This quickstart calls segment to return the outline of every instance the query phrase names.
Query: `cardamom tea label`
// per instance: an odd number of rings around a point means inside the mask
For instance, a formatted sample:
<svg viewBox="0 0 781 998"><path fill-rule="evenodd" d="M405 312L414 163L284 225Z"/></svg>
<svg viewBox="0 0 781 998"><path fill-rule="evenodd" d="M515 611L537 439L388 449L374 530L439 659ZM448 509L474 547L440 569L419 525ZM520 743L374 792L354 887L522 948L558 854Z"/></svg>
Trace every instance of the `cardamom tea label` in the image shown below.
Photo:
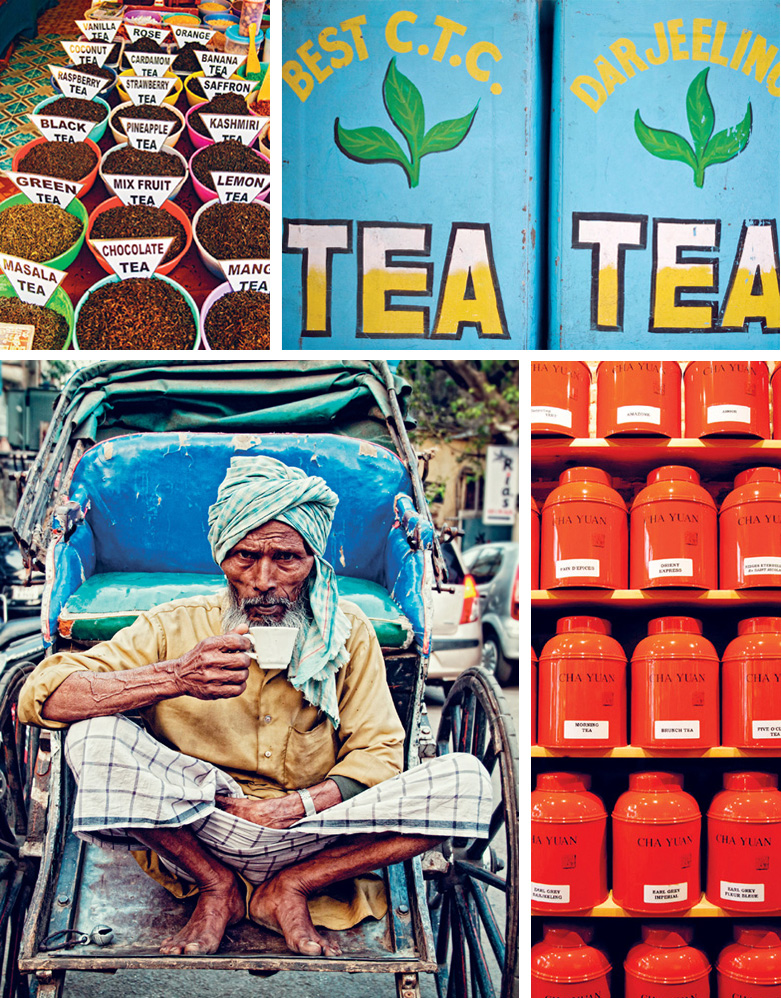
<svg viewBox="0 0 781 998"><path fill-rule="evenodd" d="M225 93L236 93L245 97L257 87L257 81L238 79L233 79L222 77L203 77L198 79L201 87L207 99L209 100L218 94Z"/></svg>
<svg viewBox="0 0 781 998"><path fill-rule="evenodd" d="M268 293L269 288L271 265L268 259L257 259L255 260L221 260L220 264L227 280L234 291L258 291Z"/></svg>
<svg viewBox="0 0 781 998"><path fill-rule="evenodd" d="M175 85L175 78L169 77L157 77L131 76L123 78L122 85L132 103L136 105L147 104L160 105L171 92Z"/></svg>
<svg viewBox="0 0 781 998"><path fill-rule="evenodd" d="M122 22L122 19L102 19L98 20L76 20L75 23L87 40L92 41L100 41L113 42L117 32Z"/></svg>
<svg viewBox="0 0 781 998"><path fill-rule="evenodd" d="M206 27L197 27L181 24L172 24L171 27L176 43L179 48L190 42L197 42L205 45L211 40L215 32L211 29Z"/></svg>
<svg viewBox="0 0 781 998"><path fill-rule="evenodd" d="M7 170L6 175L16 186L23 193L32 201L43 204L53 204L65 209L78 194L81 188L81 183L34 174Z"/></svg>
<svg viewBox="0 0 781 998"><path fill-rule="evenodd" d="M130 42L133 43L146 36L159 44L161 44L170 33L170 29L148 25L134 24L130 21L125 21L125 26ZM125 53L128 57L133 53Z"/></svg>
<svg viewBox="0 0 781 998"><path fill-rule="evenodd" d="M46 115L45 111L41 113L28 115L29 119L48 141L79 142L87 138L94 124L88 120Z"/></svg>
<svg viewBox="0 0 781 998"><path fill-rule="evenodd" d="M61 43L71 62L75 64L86 62L93 62L102 67L106 61L112 49L112 44L107 42L75 41L62 40Z"/></svg>
<svg viewBox="0 0 781 998"><path fill-rule="evenodd" d="M172 53L160 53L126 52L125 55L137 77L163 77L169 70L176 56Z"/></svg>
<svg viewBox="0 0 781 998"><path fill-rule="evenodd" d="M201 114L201 118L212 138L217 142L231 139L239 141L249 147L259 135L269 118L255 115L224 115L212 113Z"/></svg>
<svg viewBox="0 0 781 998"><path fill-rule="evenodd" d="M230 53L211 51L196 51L195 54L206 77L229 77L238 70L240 66L246 62L247 56L239 53Z"/></svg>
<svg viewBox="0 0 781 998"><path fill-rule="evenodd" d="M171 235L166 237L115 239L92 239L92 244L119 278L151 277L161 263L174 239Z"/></svg>
<svg viewBox="0 0 781 998"><path fill-rule="evenodd" d="M89 75L64 66L55 66L50 64L49 69L63 95L67 97L75 97L90 100L98 94L107 81L101 78Z"/></svg>
<svg viewBox="0 0 781 998"><path fill-rule="evenodd" d="M223 203L229 202L248 203L261 197L270 187L270 175L252 174L218 170L212 170L211 174L219 200Z"/></svg>
<svg viewBox="0 0 781 998"><path fill-rule="evenodd" d="M169 176L144 176L103 174L107 183L124 204L144 204L159 207L167 200L182 178Z"/></svg>
<svg viewBox="0 0 781 998"><path fill-rule="evenodd" d="M32 348L33 339L35 334L35 327L31 325L14 324L10 323L0 322L0 350L28 350Z"/></svg>
<svg viewBox="0 0 781 998"><path fill-rule="evenodd" d="M26 303L44 307L66 276L67 272L48 267L36 262L3 253L0 257L0 268L12 285L20 299Z"/></svg>
<svg viewBox="0 0 781 998"><path fill-rule="evenodd" d="M178 127L178 123L174 121L162 121L119 117L122 123L131 146L138 149L157 152L162 149L168 136Z"/></svg>

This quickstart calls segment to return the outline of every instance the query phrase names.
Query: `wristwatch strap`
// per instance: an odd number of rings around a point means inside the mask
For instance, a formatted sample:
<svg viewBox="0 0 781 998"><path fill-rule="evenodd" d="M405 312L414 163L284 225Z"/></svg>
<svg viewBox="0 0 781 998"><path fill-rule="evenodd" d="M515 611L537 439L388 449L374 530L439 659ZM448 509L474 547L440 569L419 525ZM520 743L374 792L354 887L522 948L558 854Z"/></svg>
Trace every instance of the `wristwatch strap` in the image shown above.
<svg viewBox="0 0 781 998"><path fill-rule="evenodd" d="M307 789L298 789L297 792L303 803L305 811L305 816L308 817L315 816L317 812L311 795Z"/></svg>

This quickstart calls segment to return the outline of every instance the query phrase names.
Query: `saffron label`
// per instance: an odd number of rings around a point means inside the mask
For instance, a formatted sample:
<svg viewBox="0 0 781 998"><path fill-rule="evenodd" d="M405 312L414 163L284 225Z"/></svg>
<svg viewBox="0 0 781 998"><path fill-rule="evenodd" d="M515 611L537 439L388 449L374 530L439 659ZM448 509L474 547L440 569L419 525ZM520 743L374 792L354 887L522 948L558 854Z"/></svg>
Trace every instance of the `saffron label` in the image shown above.
<svg viewBox="0 0 781 998"><path fill-rule="evenodd" d="M572 413L568 410L563 409L551 406L531 406L531 415L532 423L540 422L551 423L571 428L572 424Z"/></svg>
<svg viewBox="0 0 781 998"><path fill-rule="evenodd" d="M648 562L648 570L649 578L672 577L688 577L693 575L693 559L683 558L677 559L653 559Z"/></svg>
<svg viewBox="0 0 781 998"><path fill-rule="evenodd" d="M537 901L555 904L564 904L569 903L570 897L570 885L553 885L541 884L532 882L531 887L531 894L532 900Z"/></svg>
<svg viewBox="0 0 781 998"><path fill-rule="evenodd" d="M720 890L719 897L723 900L746 902L764 902L765 898L765 885L762 883L756 884L736 883L721 880L720 883Z"/></svg>
<svg viewBox="0 0 781 998"><path fill-rule="evenodd" d="M564 739L582 739L587 738L600 739L607 739L609 736L609 720L594 721L584 720L565 720L564 725Z"/></svg>
<svg viewBox="0 0 781 998"><path fill-rule="evenodd" d="M563 560L557 560L555 564L557 579L568 578L575 576L581 576L598 577L600 573L600 561L597 559L565 559Z"/></svg>
<svg viewBox="0 0 781 998"><path fill-rule="evenodd" d="M645 406L630 405L617 407L616 416L616 420L618 424L636 422L640 421L650 423L657 425L661 424L661 411L660 407Z"/></svg>
<svg viewBox="0 0 781 998"><path fill-rule="evenodd" d="M676 903L682 901L686 901L688 897L688 886L686 882L681 883L664 885L655 885L643 884L643 890L644 892L643 897L644 903L659 904L663 904Z"/></svg>
<svg viewBox="0 0 781 998"><path fill-rule="evenodd" d="M691 720L687 721L654 721L654 737L658 739L698 739L700 736L700 724L699 720Z"/></svg>

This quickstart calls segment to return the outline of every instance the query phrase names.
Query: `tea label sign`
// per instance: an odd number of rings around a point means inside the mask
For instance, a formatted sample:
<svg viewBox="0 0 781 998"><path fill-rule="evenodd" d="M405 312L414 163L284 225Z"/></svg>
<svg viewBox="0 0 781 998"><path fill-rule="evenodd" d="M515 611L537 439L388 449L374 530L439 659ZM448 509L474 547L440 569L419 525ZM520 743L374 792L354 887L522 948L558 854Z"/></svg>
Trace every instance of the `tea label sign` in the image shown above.
<svg viewBox="0 0 781 998"><path fill-rule="evenodd" d="M160 44L163 42L170 32L168 28L164 28L148 25L133 24L129 21L125 21L125 26L130 42L133 43L137 42L140 38L147 37ZM128 57L133 53L125 53Z"/></svg>
<svg viewBox="0 0 781 998"><path fill-rule="evenodd" d="M270 188L270 175L243 173L230 171L212 170L211 174L220 202L248 203L262 197Z"/></svg>
<svg viewBox="0 0 781 998"><path fill-rule="evenodd" d="M196 51L195 54L206 77L229 77L238 70L241 65L246 62L246 56L239 53L230 53L211 51Z"/></svg>
<svg viewBox="0 0 781 998"><path fill-rule="evenodd" d="M181 24L172 24L171 29L173 32L177 46L180 48L186 44L194 42L206 45L210 42L213 37L214 33L211 28L197 27Z"/></svg>
<svg viewBox="0 0 781 998"><path fill-rule="evenodd" d="M93 62L102 67L106 61L112 49L112 44L107 42L77 41L62 40L61 43L71 62L78 64L84 62Z"/></svg>
<svg viewBox="0 0 781 998"><path fill-rule="evenodd" d="M66 276L67 272L54 269L32 261L3 253L0 256L0 268L13 286L20 299L29 304L44 307Z"/></svg>
<svg viewBox="0 0 781 998"><path fill-rule="evenodd" d="M251 80L224 78L226 77L205 77L197 78L207 100L210 100L218 94L225 93L236 93L245 97L257 87L257 83Z"/></svg>
<svg viewBox="0 0 781 998"><path fill-rule="evenodd" d="M233 291L256 291L268 293L269 289L271 270L270 260L264 259L248 260L221 260L220 264L227 280L230 284Z"/></svg>
<svg viewBox="0 0 781 998"><path fill-rule="evenodd" d="M156 77L130 76L123 78L122 85L131 101L134 105L149 104L157 105L161 104L174 88L176 81L174 77Z"/></svg>
<svg viewBox="0 0 781 998"><path fill-rule="evenodd" d="M65 209L78 194L81 188L80 183L35 174L12 171L7 171L6 175L16 186L23 193L33 202L44 204L53 204Z"/></svg>
<svg viewBox="0 0 781 998"><path fill-rule="evenodd" d="M259 135L269 118L255 115L225 115L211 113L200 116L212 138L217 142L232 139L242 142L245 146L250 146Z"/></svg>
<svg viewBox="0 0 781 998"><path fill-rule="evenodd" d="M120 117L130 145L135 148L157 152L162 149L167 138L177 126L177 122L171 121L161 121Z"/></svg>
<svg viewBox="0 0 781 998"><path fill-rule="evenodd" d="M67 67L49 65L50 71L63 95L67 97L75 97L90 100L99 93L107 81L95 76L80 72L76 69L71 69Z"/></svg>
<svg viewBox="0 0 781 998"><path fill-rule="evenodd" d="M0 350L28 350L32 348L35 332L35 326L31 325L16 324L0 322Z"/></svg>
<svg viewBox="0 0 781 998"><path fill-rule="evenodd" d="M113 42L117 32L122 22L122 19L108 19L94 20L89 19L85 20L76 20L75 23L83 35L90 41L98 41Z"/></svg>
<svg viewBox="0 0 781 998"><path fill-rule="evenodd" d="M43 113L28 115L29 119L48 141L79 142L87 138L95 123L86 120L47 115Z"/></svg>
<svg viewBox="0 0 781 998"><path fill-rule="evenodd" d="M132 52L127 51L125 55L137 77L163 77L170 69L171 65L176 57L175 54L165 53L154 53Z"/></svg>
<svg viewBox="0 0 781 998"><path fill-rule="evenodd" d="M151 277L161 263L174 239L171 235L166 237L118 239L98 239L92 240L93 245L116 274L121 278Z"/></svg>
<svg viewBox="0 0 781 998"><path fill-rule="evenodd" d="M107 183L124 204L144 204L159 207L169 198L174 190L181 181L182 177L162 176L113 175L105 174L105 179Z"/></svg>

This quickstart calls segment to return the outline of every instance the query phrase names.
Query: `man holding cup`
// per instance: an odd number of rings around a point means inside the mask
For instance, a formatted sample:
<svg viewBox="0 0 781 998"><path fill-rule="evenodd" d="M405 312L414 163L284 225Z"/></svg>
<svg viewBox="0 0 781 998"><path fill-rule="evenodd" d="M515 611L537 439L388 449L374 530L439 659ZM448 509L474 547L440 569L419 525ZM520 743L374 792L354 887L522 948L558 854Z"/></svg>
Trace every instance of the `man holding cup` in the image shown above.
<svg viewBox="0 0 781 998"><path fill-rule="evenodd" d="M363 882L345 910L320 895L324 888L421 853L449 835L486 836L492 807L490 778L472 755L448 755L402 773L404 733L388 691L382 654L370 623L356 605L339 599L335 574L323 555L338 498L321 479L267 457L234 457L209 514L209 542L228 585L222 593L162 605L86 653L61 653L44 660L27 681L19 700L20 720L52 728L69 726L65 753L78 785L72 828L81 837L111 849L151 850L136 856L144 869L179 896L198 893L195 911L184 928L161 945L163 954L203 954L217 950L226 929L246 916L283 935L290 950L307 955L340 956L337 944L316 932L310 912L326 927L342 928L384 911L377 882ZM148 730L124 716L127 711L141 711Z"/></svg>

